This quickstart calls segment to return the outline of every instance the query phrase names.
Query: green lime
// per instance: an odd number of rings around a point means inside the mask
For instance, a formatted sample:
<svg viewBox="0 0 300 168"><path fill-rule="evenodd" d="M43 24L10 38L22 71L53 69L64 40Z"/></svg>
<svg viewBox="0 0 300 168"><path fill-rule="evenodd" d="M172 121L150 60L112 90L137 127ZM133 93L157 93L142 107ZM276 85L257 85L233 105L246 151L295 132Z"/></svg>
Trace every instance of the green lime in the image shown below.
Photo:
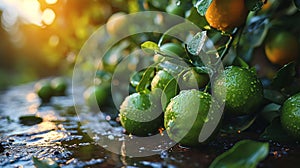
<svg viewBox="0 0 300 168"><path fill-rule="evenodd" d="M55 97L56 96L60 96L65 95L65 92L67 88L67 84L68 85L66 80L62 77L57 77L51 80L51 85L53 89Z"/></svg>
<svg viewBox="0 0 300 168"><path fill-rule="evenodd" d="M220 75L213 83L212 91L215 97L225 102L225 109L228 114L233 115L244 115L252 113L256 110L261 103L263 99L263 87L260 81L255 73L248 69L243 68L235 66L230 66L225 69L223 74ZM226 93L226 98L224 97Z"/></svg>
<svg viewBox="0 0 300 168"><path fill-rule="evenodd" d="M42 80L38 82L34 85L35 91L39 97L42 101L43 102L49 102L51 98L52 97L54 92L50 82L49 80Z"/></svg>
<svg viewBox="0 0 300 168"><path fill-rule="evenodd" d="M160 101L159 97L153 94L141 93L135 93L126 97L120 107L120 115L119 113L121 124L125 129L127 133L139 136L146 136L157 133L159 129L159 128L163 127L163 116L161 108Z"/></svg>
<svg viewBox="0 0 300 168"><path fill-rule="evenodd" d="M183 17L185 16L185 12L183 8L181 7L183 6L172 4L171 4L167 6L166 11L167 12L170 14L178 15L179 16Z"/></svg>
<svg viewBox="0 0 300 168"><path fill-rule="evenodd" d="M151 89L152 91L158 88L162 90L166 87L167 84L173 79L175 78L172 75L166 71L162 70L158 71L152 80L151 85Z"/></svg>
<svg viewBox="0 0 300 168"><path fill-rule="evenodd" d="M192 89L201 88L205 87L208 83L209 82L209 78L208 74L203 73L201 74L198 73L194 70L192 69L183 74L182 79L184 83L184 87L188 89Z"/></svg>
<svg viewBox="0 0 300 168"><path fill-rule="evenodd" d="M94 85L89 87L84 93L84 98L88 106L92 109L98 110L101 106L105 105L105 104L110 92L110 88L108 84L104 84L100 85Z"/></svg>
<svg viewBox="0 0 300 168"><path fill-rule="evenodd" d="M174 77L166 71L162 70L161 70L157 72L157 73L152 80L151 85L151 91L155 94L161 97L162 97L162 102L161 102L164 112L167 105L170 101L170 99L176 95L177 94L176 90L174 93L172 90L170 92L163 92L166 87L169 83L170 81L174 79ZM175 90L177 86L177 82L173 82L171 87L175 88L173 90Z"/></svg>
<svg viewBox="0 0 300 168"><path fill-rule="evenodd" d="M281 111L282 112L281 117L281 122L282 126L287 132L289 134L298 139L300 139L300 93L297 93L286 100L283 105Z"/></svg>
<svg viewBox="0 0 300 168"><path fill-rule="evenodd" d="M186 52L185 50L180 44L176 43L165 43L167 44L162 44L164 45L160 46L160 50L164 53L170 56L186 57Z"/></svg>
<svg viewBox="0 0 300 168"><path fill-rule="evenodd" d="M182 90L178 95L171 99L171 101L168 105L164 117L164 125L168 134L171 139L184 145L191 146L197 146L208 141L211 136L217 131L216 127L209 133L205 134L201 141L199 140L200 132L202 136L204 131L206 130L202 130L204 124L210 122L210 123L215 122L216 117L213 117L214 114L220 110L217 102L212 98L210 94L194 89L190 90ZM208 112L212 109L210 113Z"/></svg>

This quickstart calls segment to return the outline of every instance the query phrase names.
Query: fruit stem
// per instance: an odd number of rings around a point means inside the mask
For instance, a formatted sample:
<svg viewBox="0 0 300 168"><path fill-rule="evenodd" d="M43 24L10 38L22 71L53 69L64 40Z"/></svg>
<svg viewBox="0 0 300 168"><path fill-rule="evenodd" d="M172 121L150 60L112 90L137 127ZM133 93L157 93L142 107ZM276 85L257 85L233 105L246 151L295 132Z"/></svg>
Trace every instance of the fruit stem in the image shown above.
<svg viewBox="0 0 300 168"><path fill-rule="evenodd" d="M228 52L230 48L237 33L239 29L240 28L235 28L231 34L229 34L229 39L225 45L225 49L223 51L220 56L220 60L223 60L225 56Z"/></svg>

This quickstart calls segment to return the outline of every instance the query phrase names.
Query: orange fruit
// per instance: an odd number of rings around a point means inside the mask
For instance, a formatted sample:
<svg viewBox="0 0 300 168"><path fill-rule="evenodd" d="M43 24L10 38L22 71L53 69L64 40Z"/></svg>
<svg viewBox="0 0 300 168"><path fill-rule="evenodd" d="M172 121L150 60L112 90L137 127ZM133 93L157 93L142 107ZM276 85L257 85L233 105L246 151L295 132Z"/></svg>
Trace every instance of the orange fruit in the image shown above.
<svg viewBox="0 0 300 168"><path fill-rule="evenodd" d="M267 1L262 7L260 12L266 12L270 9L271 9L272 6L275 1L276 0L267 0Z"/></svg>
<svg viewBox="0 0 300 168"><path fill-rule="evenodd" d="M271 32L268 37L265 46L265 53L270 62L274 64L283 65L288 63L296 59L300 53L299 48L299 43L294 35L289 32L285 31L276 32L278 31L274 32Z"/></svg>
<svg viewBox="0 0 300 168"><path fill-rule="evenodd" d="M237 27L241 25L245 22L248 12L247 8L246 8L244 0L213 0L206 12L205 17L210 26L219 30L223 31L227 31L235 27Z"/></svg>

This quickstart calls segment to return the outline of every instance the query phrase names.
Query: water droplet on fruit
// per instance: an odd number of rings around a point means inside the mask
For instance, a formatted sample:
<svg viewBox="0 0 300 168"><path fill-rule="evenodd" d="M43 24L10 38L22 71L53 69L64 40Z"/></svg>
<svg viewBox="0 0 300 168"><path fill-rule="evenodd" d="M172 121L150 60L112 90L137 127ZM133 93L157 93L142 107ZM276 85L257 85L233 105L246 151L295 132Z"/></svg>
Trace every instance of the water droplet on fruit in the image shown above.
<svg viewBox="0 0 300 168"><path fill-rule="evenodd" d="M160 155L161 158L163 159L168 158L168 152L165 150L163 150Z"/></svg>
<svg viewBox="0 0 300 168"><path fill-rule="evenodd" d="M108 138L110 140L114 140L114 136L113 135L109 135Z"/></svg>

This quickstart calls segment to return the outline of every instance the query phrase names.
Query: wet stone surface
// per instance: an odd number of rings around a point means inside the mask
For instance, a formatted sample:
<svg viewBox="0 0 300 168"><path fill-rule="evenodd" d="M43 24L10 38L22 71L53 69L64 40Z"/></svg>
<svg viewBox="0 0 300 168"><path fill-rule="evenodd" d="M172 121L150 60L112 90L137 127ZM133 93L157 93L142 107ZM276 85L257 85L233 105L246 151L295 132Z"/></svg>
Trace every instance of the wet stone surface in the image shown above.
<svg viewBox="0 0 300 168"><path fill-rule="evenodd" d="M41 102L33 91L33 84L21 85L0 93L0 167L34 167L33 157L40 159L50 159L56 162L60 167L120 167L125 166L132 167L208 167L214 158L228 149L232 147L234 143L242 139L257 139L256 135L245 133L230 135L225 135L221 134L211 143L202 147L196 148L188 148L182 147L169 140L165 135L158 135L161 137L151 141L145 140L136 142L136 138L123 134L123 129L115 121L108 121L104 114L100 113L90 112L87 107L81 107L82 112L78 114L75 109L72 97L69 90L68 96L54 97L50 103L41 105ZM296 167L300 153L299 147L270 143L271 147L269 156L266 160L260 163L258 167ZM144 157L128 157L129 154Z"/></svg>

